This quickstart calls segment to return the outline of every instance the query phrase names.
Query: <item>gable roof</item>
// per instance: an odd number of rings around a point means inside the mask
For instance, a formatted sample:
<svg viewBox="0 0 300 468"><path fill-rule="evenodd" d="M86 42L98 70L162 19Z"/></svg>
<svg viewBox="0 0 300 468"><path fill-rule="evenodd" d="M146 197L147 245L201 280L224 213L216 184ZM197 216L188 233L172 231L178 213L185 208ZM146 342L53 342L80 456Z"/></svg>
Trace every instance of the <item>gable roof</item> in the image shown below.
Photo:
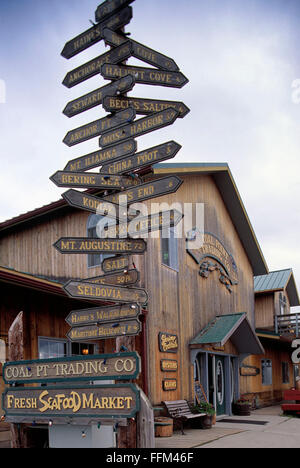
<svg viewBox="0 0 300 468"><path fill-rule="evenodd" d="M153 173L158 176L161 175L176 174L180 175L201 174L210 175L216 184L230 215L252 267L254 275L262 275L268 273L268 268L255 234L230 170L227 163L161 163L153 166ZM75 210L75 208L69 207L66 201L62 199L37 209L0 223L0 235L11 230L30 222L37 221L53 212L59 213L63 210ZM98 193L93 189L89 189L85 193Z"/></svg>
<svg viewBox="0 0 300 468"><path fill-rule="evenodd" d="M271 272L265 275L255 276L254 279L254 293L262 293L280 291L286 290L288 295L291 306L300 306L300 301L299 296L296 285L292 269L285 269Z"/></svg>

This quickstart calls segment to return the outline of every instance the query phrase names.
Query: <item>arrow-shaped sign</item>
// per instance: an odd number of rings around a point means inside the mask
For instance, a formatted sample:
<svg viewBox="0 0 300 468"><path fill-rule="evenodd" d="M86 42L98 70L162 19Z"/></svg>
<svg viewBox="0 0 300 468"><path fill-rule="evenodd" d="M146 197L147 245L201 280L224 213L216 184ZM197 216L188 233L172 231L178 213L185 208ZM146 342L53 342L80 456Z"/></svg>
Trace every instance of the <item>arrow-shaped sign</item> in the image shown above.
<svg viewBox="0 0 300 468"><path fill-rule="evenodd" d="M116 302L145 304L148 300L147 292L143 289L139 288L130 288L118 286L104 285L97 285L70 280L63 288L68 295L73 298L88 299Z"/></svg>
<svg viewBox="0 0 300 468"><path fill-rule="evenodd" d="M117 254L128 254L141 255L145 253L147 246L146 242L142 239L107 239L93 238L63 237L52 245L62 254Z"/></svg>
<svg viewBox="0 0 300 468"><path fill-rule="evenodd" d="M157 100L132 97L116 96L112 96L106 95L103 100L102 104L104 108L107 112L115 112L129 107L133 107L137 114L146 115L152 114L156 112L160 112L170 107L176 109L179 113L178 118L183 118L191 111L184 103L176 101Z"/></svg>
<svg viewBox="0 0 300 468"><path fill-rule="evenodd" d="M135 0L106 0L105 2L98 6L96 11L95 14L95 18L96 22L100 22L106 19L111 16L115 13L122 8L130 4Z"/></svg>
<svg viewBox="0 0 300 468"><path fill-rule="evenodd" d="M67 318L65 319L69 326L73 327L83 325L88 325L96 323L103 323L108 322L125 320L137 318L141 311L141 307L137 304L131 304L127 304L112 306L100 307L77 310L71 311Z"/></svg>
<svg viewBox="0 0 300 468"><path fill-rule="evenodd" d="M81 281L96 284L123 285L127 285L127 286L136 284L140 278L139 270L133 269L131 270L126 270L122 272L98 276L93 278L89 278Z"/></svg>
<svg viewBox="0 0 300 468"><path fill-rule="evenodd" d="M67 73L62 83L64 85L69 88L71 88L80 83L100 73L101 66L105 63L110 63L115 64L120 63L128 59L132 54L132 50L133 48L130 42L125 40L121 45L101 55L82 65Z"/></svg>
<svg viewBox="0 0 300 468"><path fill-rule="evenodd" d="M108 237L122 237L126 236L133 237L139 236L153 232L159 230L166 228L174 227L183 219L183 214L176 210L170 210L165 212L157 213L147 216L139 216L128 223L121 223L115 226L108 226L103 229L100 235L101 238Z"/></svg>
<svg viewBox="0 0 300 468"><path fill-rule="evenodd" d="M68 162L64 170L66 171L75 172L86 171L102 165L112 161L116 161L121 159L127 156L135 153L137 149L137 145L136 141L131 139L114 146L108 148L103 150L99 150L83 156L74 159Z"/></svg>
<svg viewBox="0 0 300 468"><path fill-rule="evenodd" d="M182 185L183 181L176 176L171 176L158 179L152 181L138 186L132 189L124 191L122 193L111 195L105 196L103 199L115 203L124 202L120 198L121 195L127 198L127 202L130 204L159 197L163 195L173 193L177 191L180 187Z"/></svg>
<svg viewBox="0 0 300 468"><path fill-rule="evenodd" d="M130 39L130 41L133 47L132 56L140 60L160 69L172 71L179 71L179 67L177 65L174 60L134 40ZM122 44L128 40L128 38L123 36L106 27L103 31L104 38L106 43L113 47L116 47Z"/></svg>
<svg viewBox="0 0 300 468"><path fill-rule="evenodd" d="M188 79L180 72L176 72L161 70L150 68L145 68L133 66L128 66L109 64L107 63L103 65L102 64L100 74L106 79L112 80L121 78L129 74L133 75L136 83L169 87L181 88L188 83Z"/></svg>
<svg viewBox="0 0 300 468"><path fill-rule="evenodd" d="M168 142L151 148L130 156L118 161L103 165L100 172L104 174L122 174L131 172L135 170L145 168L158 163L162 161L171 159L175 157L178 152L181 148L179 144L173 141Z"/></svg>
<svg viewBox="0 0 300 468"><path fill-rule="evenodd" d="M126 187L130 187L138 184L137 180L131 177L127 176L122 176L105 174L101 174L88 172L78 173L63 171L58 171L50 177L50 180L59 187L91 188L97 188L107 190L123 189Z"/></svg>
<svg viewBox="0 0 300 468"><path fill-rule="evenodd" d="M115 219L119 219L119 216L121 216L123 220L127 215L127 211L124 207L124 212L119 215L119 207L118 205L88 194L74 190L75 189L71 189L61 195L69 205L76 208L82 209L89 212L100 215L105 216L109 218Z"/></svg>
<svg viewBox="0 0 300 468"><path fill-rule="evenodd" d="M133 14L131 7L126 7L119 12L114 15L110 18L89 29L83 33L66 43L61 54L63 57L68 59L74 56L93 45L100 41L104 38L103 34L103 30L108 27L108 28L113 30L117 30L125 26L131 21Z"/></svg>
<svg viewBox="0 0 300 468"><path fill-rule="evenodd" d="M165 127L174 123L179 114L175 109L169 108L161 112L155 113L147 117L145 117L136 121L131 124L124 125L111 131L109 131L102 136L99 141L100 146L103 147L110 146L125 140L132 138L138 137L159 129Z"/></svg>
<svg viewBox="0 0 300 468"><path fill-rule="evenodd" d="M134 77L128 74L127 76L105 86L97 89L87 94L68 103L65 108L63 112L67 117L72 117L81 113L94 107L102 104L103 99L106 95L113 94L121 94L130 91L134 87L135 83ZM116 110L112 111L116 113Z"/></svg>
<svg viewBox="0 0 300 468"><path fill-rule="evenodd" d="M131 121L134 120L136 115L134 110L132 108L128 108L113 115L108 116L85 125L68 132L63 141L66 145L70 147L95 137L107 132L109 133L109 130Z"/></svg>
<svg viewBox="0 0 300 468"><path fill-rule="evenodd" d="M93 325L81 327L75 327L70 329L67 334L67 338L72 342L89 341L96 341L100 339L104 339L115 338L121 336L136 336L140 334L142 329L140 320L132 320L122 321L118 323L109 323L101 325Z"/></svg>
<svg viewBox="0 0 300 468"><path fill-rule="evenodd" d="M129 256L125 255L124 256L120 255L122 256L117 256L104 259L102 263L101 267L104 273L108 273L113 272L124 270L128 270L129 264Z"/></svg>

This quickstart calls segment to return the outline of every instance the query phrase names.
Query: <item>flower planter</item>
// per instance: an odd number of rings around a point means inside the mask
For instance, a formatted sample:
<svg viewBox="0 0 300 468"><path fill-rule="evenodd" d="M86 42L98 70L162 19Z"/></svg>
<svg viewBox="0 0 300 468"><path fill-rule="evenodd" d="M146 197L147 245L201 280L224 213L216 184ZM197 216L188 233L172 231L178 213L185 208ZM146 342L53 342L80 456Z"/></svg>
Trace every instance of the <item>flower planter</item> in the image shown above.
<svg viewBox="0 0 300 468"><path fill-rule="evenodd" d="M250 416L251 412L251 405L249 404L241 404L235 403L237 404L233 404L232 408L233 412L234 415L243 416Z"/></svg>
<svg viewBox="0 0 300 468"><path fill-rule="evenodd" d="M206 417L201 418L201 425L202 429L211 429L212 427L212 416L208 415L204 416Z"/></svg>

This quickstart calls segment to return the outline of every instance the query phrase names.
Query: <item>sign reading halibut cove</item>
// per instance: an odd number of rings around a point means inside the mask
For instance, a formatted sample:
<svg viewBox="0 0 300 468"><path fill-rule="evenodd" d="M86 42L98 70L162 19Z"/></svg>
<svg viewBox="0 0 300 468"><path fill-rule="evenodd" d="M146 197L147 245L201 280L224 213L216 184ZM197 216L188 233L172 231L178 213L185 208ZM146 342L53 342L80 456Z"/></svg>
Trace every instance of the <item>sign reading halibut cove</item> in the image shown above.
<svg viewBox="0 0 300 468"><path fill-rule="evenodd" d="M137 304L121 304L123 305L100 307L71 311L69 315L67 316L66 321L70 326L87 325L100 322L102 323L107 322L130 319L136 318L141 312L141 307Z"/></svg>

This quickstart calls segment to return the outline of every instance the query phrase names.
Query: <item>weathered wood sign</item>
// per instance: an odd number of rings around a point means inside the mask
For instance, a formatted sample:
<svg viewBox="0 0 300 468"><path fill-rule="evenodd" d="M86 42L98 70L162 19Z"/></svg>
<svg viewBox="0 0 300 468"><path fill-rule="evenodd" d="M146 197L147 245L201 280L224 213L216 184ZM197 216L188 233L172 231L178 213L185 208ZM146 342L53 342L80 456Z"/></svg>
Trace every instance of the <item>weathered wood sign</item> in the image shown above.
<svg viewBox="0 0 300 468"><path fill-rule="evenodd" d="M58 171L49 178L53 183L59 187L93 188L105 189L108 190L122 189L136 185L138 185L138 181L131 177L122 176L106 174L102 174L87 172L78 173L63 171Z"/></svg>
<svg viewBox="0 0 300 468"><path fill-rule="evenodd" d="M139 305L134 303L130 304L125 304L113 306L100 307L85 309L71 311L65 320L72 327L82 325L88 325L96 323L102 323L115 321L116 322L129 319L136 319L141 312L141 309Z"/></svg>
<svg viewBox="0 0 300 468"><path fill-rule="evenodd" d="M126 6L127 6L135 1L136 0L107 0L98 6L96 11L95 14L95 18L96 22L100 22L106 19L111 16L118 11Z"/></svg>
<svg viewBox="0 0 300 468"><path fill-rule="evenodd" d="M140 119L136 121L131 124L124 125L116 129L109 131L100 138L99 143L101 147L110 146L125 140L132 138L138 137L159 129L163 128L174 123L179 114L175 109L170 108L161 112L155 113L150 116ZM132 110L130 111L135 112L132 108L128 108L127 111Z"/></svg>
<svg viewBox="0 0 300 468"><path fill-rule="evenodd" d="M176 176L171 176L154 180L154 181L142 184L129 190L126 190L118 194L110 195L104 197L104 201L110 201L114 203L118 203L120 201L120 197L127 197L127 202L129 204L155 198L167 194L176 192L180 187L182 185L183 181Z"/></svg>
<svg viewBox="0 0 300 468"><path fill-rule="evenodd" d="M44 383L81 381L102 380L128 380L137 378L140 371L140 358L136 352L129 352L126 353L94 355L90 356L66 357L52 359L32 360L12 362L5 363L3 367L3 377L6 384Z"/></svg>
<svg viewBox="0 0 300 468"><path fill-rule="evenodd" d="M105 226L101 233L101 237L121 237L128 236L132 237L139 236L150 233L155 231L164 229L165 228L174 227L183 219L183 214L176 210L170 210L168 211L152 214L148 216L139 216L128 223L120 223L117 225Z"/></svg>
<svg viewBox="0 0 300 468"><path fill-rule="evenodd" d="M74 56L93 45L100 41L104 38L103 31L107 26L110 29L115 30L119 29L123 27L131 21L132 17L132 7L128 7L123 9L119 12L114 15L110 18L89 29L66 43L61 53L64 58L69 59Z"/></svg>
<svg viewBox="0 0 300 468"><path fill-rule="evenodd" d="M100 88L97 89L68 103L62 113L68 117L72 117L90 109L94 107L102 104L102 100L106 95L115 94L121 94L130 91L134 87L135 83L134 77L128 74L127 76Z"/></svg>
<svg viewBox="0 0 300 468"><path fill-rule="evenodd" d="M119 210L119 206L94 196L85 194L85 193L71 189L61 195L69 205L92 213L101 215L106 216L113 219L120 219L118 214ZM126 216L127 211L125 209L122 216Z"/></svg>
<svg viewBox="0 0 300 468"><path fill-rule="evenodd" d="M181 72L177 72L153 69L154 68L146 68L133 66L129 66L110 64L106 63L101 66L100 74L106 79L112 80L120 78L130 74L134 76L136 83L151 85L170 87L177 88L181 88L187 84L188 80Z"/></svg>
<svg viewBox="0 0 300 468"><path fill-rule="evenodd" d="M133 97L129 97L110 95L107 94L103 99L102 105L107 112L115 112L119 110L125 109L129 107L133 107L137 114L146 115L151 114L156 112L160 112L168 108L173 108L179 112L178 118L183 118L191 111L184 103L176 101L158 100L141 98ZM118 80L112 83L116 83L120 80Z"/></svg>
<svg viewBox="0 0 300 468"><path fill-rule="evenodd" d="M103 301L131 303L145 304L148 300L147 292L143 289L139 288L128 288L119 286L101 285L97 285L71 280L63 286L64 291L68 294L68 296L73 298L90 299Z"/></svg>
<svg viewBox="0 0 300 468"><path fill-rule="evenodd" d="M179 71L179 68L173 59L166 56L150 48L131 39L130 39L133 49L132 56L140 60L160 69L174 71ZM107 43L113 47L116 47L122 44L129 39L119 34L108 28L104 28L103 33L104 38L106 43Z"/></svg>
<svg viewBox="0 0 300 468"><path fill-rule="evenodd" d="M181 148L179 144L173 141L169 141L169 142L159 145L135 154L118 161L103 165L100 171L101 173L110 174L114 174L131 172L135 170L144 168L165 160L168 160L174 158Z"/></svg>
<svg viewBox="0 0 300 468"><path fill-rule="evenodd" d="M116 323L112 322L108 323L83 326L78 326L70 329L67 335L68 339L72 342L91 341L114 338L118 337L127 336L136 336L140 334L142 329L139 320L135 319L133 320L124 320Z"/></svg>
<svg viewBox="0 0 300 468"><path fill-rule="evenodd" d="M173 391L177 390L177 379L164 379L162 382L164 392L165 391Z"/></svg>
<svg viewBox="0 0 300 468"><path fill-rule="evenodd" d="M176 335L161 332L160 334L159 332L159 348L161 352L170 353L177 353L178 349L178 336Z"/></svg>
<svg viewBox="0 0 300 468"><path fill-rule="evenodd" d="M112 161L116 161L135 153L137 149L137 144L135 140L131 139L114 146L108 148L103 150L99 150L83 156L74 159L68 162L64 169L64 170L73 172L77 172L89 170L107 163Z"/></svg>
<svg viewBox="0 0 300 468"><path fill-rule="evenodd" d="M62 422L65 418L67 423L70 418L81 418L96 419L108 417L111 418L127 418L134 417L139 408L139 390L132 384L116 384L112 385L92 386L67 386L20 388L15 388L7 389L3 395L3 407L7 422L19 417L22 422L28 422L59 418Z"/></svg>
<svg viewBox="0 0 300 468"><path fill-rule="evenodd" d="M58 251L63 254L118 254L128 253L138 255L142 255L146 250L147 246L146 242L142 239L108 239L102 240L99 238L83 238L72 237L68 238L60 238L57 242L53 244Z"/></svg>
<svg viewBox="0 0 300 468"><path fill-rule="evenodd" d="M164 372L176 372L178 369L178 361L169 359L162 359L160 362L161 371Z"/></svg>
<svg viewBox="0 0 300 468"><path fill-rule="evenodd" d="M69 88L71 88L80 83L100 73L101 66L105 63L109 63L116 64L122 62L130 57L132 53L132 45L129 41L125 41L123 44L105 53L67 73L62 83L64 85Z"/></svg>
<svg viewBox="0 0 300 468"><path fill-rule="evenodd" d="M128 270L129 264L129 256L127 255L124 256L120 255L122 256L117 256L104 259L102 263L101 267L104 273L108 273L118 271L124 270Z"/></svg>
<svg viewBox="0 0 300 468"><path fill-rule="evenodd" d="M78 144L100 135L106 132L109 132L113 128L134 120L136 115L134 110L132 108L128 108L128 109L100 119L87 124L70 131L66 135L63 140L66 145L70 147Z"/></svg>
<svg viewBox="0 0 300 468"><path fill-rule="evenodd" d="M103 284L120 285L122 286L127 285L127 286L136 284L140 278L139 270L133 269L131 270L126 270L126 272L112 273L105 275L95 277L82 280L83 282L87 282L95 284Z"/></svg>

